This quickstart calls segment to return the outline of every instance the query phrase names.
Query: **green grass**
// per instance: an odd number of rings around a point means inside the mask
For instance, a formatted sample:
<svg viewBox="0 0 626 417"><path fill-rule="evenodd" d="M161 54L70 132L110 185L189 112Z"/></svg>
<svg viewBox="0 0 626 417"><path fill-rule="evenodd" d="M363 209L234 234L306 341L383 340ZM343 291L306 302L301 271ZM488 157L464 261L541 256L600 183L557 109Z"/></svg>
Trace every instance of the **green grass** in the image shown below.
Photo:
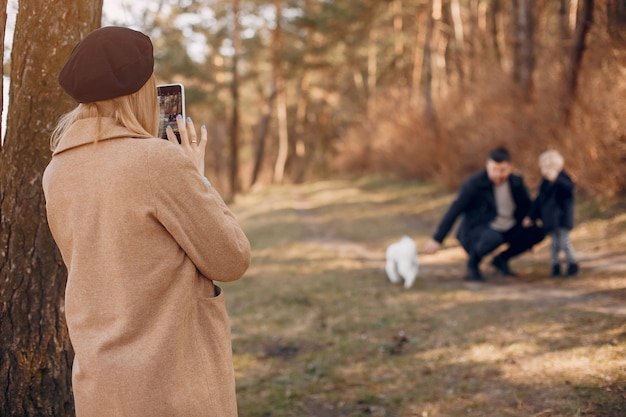
<svg viewBox="0 0 626 417"><path fill-rule="evenodd" d="M234 360L237 380L239 412L242 417L465 416L626 416L626 308L626 277L618 262L602 262L619 256L623 235L606 231L624 220L614 216L603 219L585 219L573 243L584 263L579 278L558 282L545 277L549 258L545 244L519 259L515 265L524 275L516 280L497 278L486 267L488 284L474 286L461 282L464 256L453 237L449 237L443 250L433 256L421 256L420 276L411 290L389 284L383 272L385 247L406 233L422 246L453 196L428 184L390 181L383 178L364 178L288 186L274 186L238 198L233 207L253 246L252 266L242 280L224 285L232 324Z"/></svg>

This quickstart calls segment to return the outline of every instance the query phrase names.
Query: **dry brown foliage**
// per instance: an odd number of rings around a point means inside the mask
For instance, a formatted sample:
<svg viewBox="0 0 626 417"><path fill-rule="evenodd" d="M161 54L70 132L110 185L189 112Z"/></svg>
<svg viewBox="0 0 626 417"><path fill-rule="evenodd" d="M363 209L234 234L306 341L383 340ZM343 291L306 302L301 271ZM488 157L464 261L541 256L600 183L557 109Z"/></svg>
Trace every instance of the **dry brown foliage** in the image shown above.
<svg viewBox="0 0 626 417"><path fill-rule="evenodd" d="M434 179L451 188L456 187L470 173L483 167L488 150L504 144L511 151L515 165L524 174L530 186L535 186L539 183L538 154L549 148L557 149L564 155L567 169L577 183L579 192L590 196L619 197L626 193L626 52L626 42L609 36L600 20L590 32L580 74L576 99L572 106L569 121L563 117L563 69L567 62L561 51L562 45L543 43L538 51L533 94L530 101L523 100L510 75L496 66L480 69L481 73L436 101L434 120L425 116L422 107L410 105L406 92L393 91L377 98L377 104L361 124L348 132L338 145L337 169L344 173L390 173L402 178Z"/></svg>

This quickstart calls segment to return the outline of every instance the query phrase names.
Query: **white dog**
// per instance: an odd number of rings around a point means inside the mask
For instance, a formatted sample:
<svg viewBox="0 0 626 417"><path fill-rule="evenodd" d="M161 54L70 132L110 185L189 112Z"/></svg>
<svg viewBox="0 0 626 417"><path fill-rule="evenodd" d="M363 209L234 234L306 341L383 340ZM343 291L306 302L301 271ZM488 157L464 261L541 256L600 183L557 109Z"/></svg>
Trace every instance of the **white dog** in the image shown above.
<svg viewBox="0 0 626 417"><path fill-rule="evenodd" d="M406 289L411 288L418 274L419 267L417 250L414 240L405 235L402 239L388 246L386 253L386 265L385 269L388 279L393 283L398 283L404 280L404 286Z"/></svg>

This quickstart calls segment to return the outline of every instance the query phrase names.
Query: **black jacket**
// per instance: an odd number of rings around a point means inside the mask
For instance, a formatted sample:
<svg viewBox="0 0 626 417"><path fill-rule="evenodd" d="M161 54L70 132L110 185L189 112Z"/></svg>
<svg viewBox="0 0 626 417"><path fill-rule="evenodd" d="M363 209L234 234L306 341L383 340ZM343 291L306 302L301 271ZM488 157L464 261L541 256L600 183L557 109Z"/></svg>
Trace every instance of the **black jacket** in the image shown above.
<svg viewBox="0 0 626 417"><path fill-rule="evenodd" d="M462 185L455 199L443 217L432 238L441 244L453 226L457 218L461 215L463 216L457 233L457 237L463 246L467 245L472 230L476 227L484 227L497 217L497 213L493 185L485 169L469 177ZM518 225L531 207L531 200L527 189L521 176L512 173L508 179L513 199L516 207L513 214Z"/></svg>
<svg viewBox="0 0 626 417"><path fill-rule="evenodd" d="M538 194L531 207L527 216L534 220L541 219L543 225L542 227L545 232L549 232L557 228L565 228L571 230L574 226L574 183L566 172L562 170L553 183L545 179L541 182Z"/></svg>

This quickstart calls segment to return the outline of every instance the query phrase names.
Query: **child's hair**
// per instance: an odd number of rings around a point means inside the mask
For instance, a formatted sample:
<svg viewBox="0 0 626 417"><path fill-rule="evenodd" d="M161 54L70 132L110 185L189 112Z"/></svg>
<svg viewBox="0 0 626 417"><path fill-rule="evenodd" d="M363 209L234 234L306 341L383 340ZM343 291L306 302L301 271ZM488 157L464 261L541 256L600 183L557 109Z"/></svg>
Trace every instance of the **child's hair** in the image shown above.
<svg viewBox="0 0 626 417"><path fill-rule="evenodd" d="M562 155L558 151L554 150L549 150L542 153L539 157L539 165L554 168L558 170L562 169L564 165L564 159Z"/></svg>

